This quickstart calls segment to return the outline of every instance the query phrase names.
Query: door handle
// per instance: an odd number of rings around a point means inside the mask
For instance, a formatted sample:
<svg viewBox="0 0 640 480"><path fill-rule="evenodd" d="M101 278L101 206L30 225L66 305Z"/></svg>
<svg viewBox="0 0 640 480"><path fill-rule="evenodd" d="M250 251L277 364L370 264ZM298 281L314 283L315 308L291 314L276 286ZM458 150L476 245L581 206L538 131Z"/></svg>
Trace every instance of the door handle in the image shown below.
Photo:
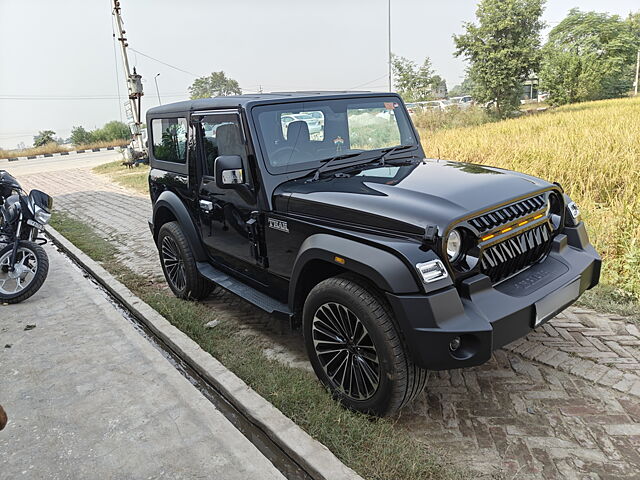
<svg viewBox="0 0 640 480"><path fill-rule="evenodd" d="M211 212L213 209L213 204L211 201L205 200L200 200L199 203L201 209L207 212Z"/></svg>

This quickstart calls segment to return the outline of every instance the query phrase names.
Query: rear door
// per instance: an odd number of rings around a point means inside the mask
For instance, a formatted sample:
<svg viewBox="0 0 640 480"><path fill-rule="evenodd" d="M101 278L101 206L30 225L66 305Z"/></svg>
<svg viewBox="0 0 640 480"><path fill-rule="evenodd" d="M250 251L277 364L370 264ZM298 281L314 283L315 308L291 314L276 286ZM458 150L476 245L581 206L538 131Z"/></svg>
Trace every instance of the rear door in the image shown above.
<svg viewBox="0 0 640 480"><path fill-rule="evenodd" d="M237 110L227 110L203 114L200 121L194 124L198 139L198 155L201 167L201 173L198 191L201 222L202 237L211 257L219 264L232 270L252 283L266 284L266 269L259 263L254 247L255 235L259 232L256 225L258 208L257 201L232 189L221 189L216 185L214 167L216 158L225 155L237 155L242 158L245 181L250 188L254 187L252 178L246 139L240 114Z"/></svg>

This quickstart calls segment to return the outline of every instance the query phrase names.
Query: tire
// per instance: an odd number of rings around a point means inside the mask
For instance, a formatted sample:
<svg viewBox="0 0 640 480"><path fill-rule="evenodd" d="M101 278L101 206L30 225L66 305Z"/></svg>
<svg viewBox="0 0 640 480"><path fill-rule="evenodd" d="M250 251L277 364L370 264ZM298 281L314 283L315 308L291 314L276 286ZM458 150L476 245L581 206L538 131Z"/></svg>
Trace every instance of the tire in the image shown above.
<svg viewBox="0 0 640 480"><path fill-rule="evenodd" d="M167 282L174 295L184 300L200 300L206 298L215 287L211 282L199 274L189 243L177 222L169 222L162 225L158 235L158 248L161 265Z"/></svg>
<svg viewBox="0 0 640 480"><path fill-rule="evenodd" d="M347 408L367 414L382 417L392 415L416 397L424 389L427 379L427 371L415 365L410 359L388 307L365 281L351 276L338 276L325 280L314 287L306 299L303 311L303 327L306 350L315 373L336 399Z"/></svg>
<svg viewBox="0 0 640 480"><path fill-rule="evenodd" d="M18 251L15 263L25 270L19 274L9 272L10 262L13 245L8 245L0 250L0 303L11 304L19 303L29 298L33 295L40 289L48 275L49 265L48 257L44 249L39 245L32 242L24 241L20 241L18 245ZM18 286L22 282L22 287Z"/></svg>

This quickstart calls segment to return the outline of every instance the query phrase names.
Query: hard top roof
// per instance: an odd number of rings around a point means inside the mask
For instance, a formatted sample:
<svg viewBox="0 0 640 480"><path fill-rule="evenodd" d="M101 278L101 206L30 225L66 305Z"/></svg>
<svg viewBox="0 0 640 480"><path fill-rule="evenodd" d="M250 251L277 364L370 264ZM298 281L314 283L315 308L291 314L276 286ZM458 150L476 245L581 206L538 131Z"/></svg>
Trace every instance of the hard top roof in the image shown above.
<svg viewBox="0 0 640 480"><path fill-rule="evenodd" d="M240 106L244 108L257 104L276 103L292 101L305 101L316 100L324 98L329 99L333 99L349 97L382 97L391 95L396 96L397 94L382 92L358 91L299 91L297 92L280 92L247 94L227 96L222 96L177 102L152 108L147 111L147 115L154 115L167 113L217 109L224 108L236 108Z"/></svg>

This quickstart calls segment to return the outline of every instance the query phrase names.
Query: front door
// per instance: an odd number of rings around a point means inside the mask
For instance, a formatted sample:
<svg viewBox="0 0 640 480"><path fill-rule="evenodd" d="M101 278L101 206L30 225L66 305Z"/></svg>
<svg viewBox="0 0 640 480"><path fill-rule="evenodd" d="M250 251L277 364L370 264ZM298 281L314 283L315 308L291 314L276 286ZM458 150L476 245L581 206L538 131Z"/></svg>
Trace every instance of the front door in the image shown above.
<svg viewBox="0 0 640 480"><path fill-rule="evenodd" d="M199 158L201 163L201 179L199 187L199 200L202 234L203 240L211 256L215 262L253 280L264 278L264 268L260 265L255 253L252 221L258 208L257 202L235 189L221 189L216 185L214 166L216 157L227 155L237 155L242 158L245 181L251 189L253 180L250 175L246 143L239 114L236 110L204 115L199 123L195 123L198 139Z"/></svg>

